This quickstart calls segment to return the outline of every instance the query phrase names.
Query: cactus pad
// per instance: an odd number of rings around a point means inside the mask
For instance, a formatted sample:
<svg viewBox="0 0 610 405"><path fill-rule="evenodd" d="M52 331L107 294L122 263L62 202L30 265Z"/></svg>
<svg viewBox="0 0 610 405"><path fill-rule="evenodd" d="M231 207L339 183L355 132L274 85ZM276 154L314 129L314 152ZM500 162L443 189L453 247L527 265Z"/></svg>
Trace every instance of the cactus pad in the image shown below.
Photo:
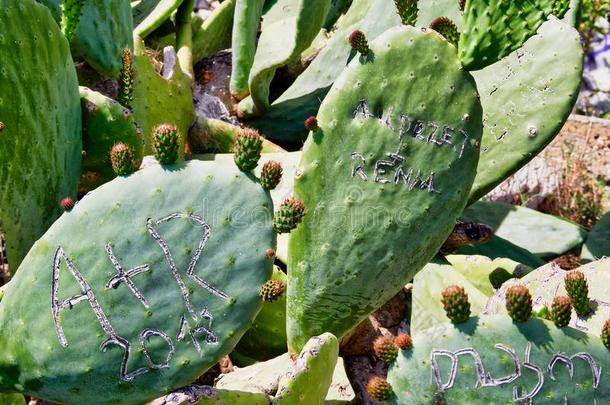
<svg viewBox="0 0 610 405"><path fill-rule="evenodd" d="M457 215L465 204L463 195L468 192L478 158L477 143L481 133L481 110L472 78L462 68L452 47L435 33L402 25L389 30L370 44L372 56L366 64L355 58L335 83L317 114L320 130L309 135L295 181L295 196L301 199L307 209L303 222L292 234L289 247L288 330L290 349L297 350L311 337L327 330L340 337L366 316L389 300L438 250L453 228Z"/></svg>
<svg viewBox="0 0 610 405"><path fill-rule="evenodd" d="M276 244L271 222L272 204L270 196L252 179L233 166L209 162L190 161L172 166L153 165L126 177L119 177L85 196L71 212L64 214L35 245L11 282L0 304L0 327L12 333L0 335L0 389L18 391L55 402L78 404L138 404L190 383L232 350L254 319L262 304L257 290L271 277L272 261L265 252ZM243 215L255 211L257 216Z"/></svg>
<svg viewBox="0 0 610 405"><path fill-rule="evenodd" d="M0 20L13 23L0 25L0 120L3 128L0 132L0 225L6 235L8 258L11 266L15 270L34 242L41 236L57 217L60 212L59 201L68 195L75 196L80 168L81 144L81 112L77 78L68 43L46 7L31 0L18 1L0 0ZM44 81L41 78L40 60L44 60Z"/></svg>

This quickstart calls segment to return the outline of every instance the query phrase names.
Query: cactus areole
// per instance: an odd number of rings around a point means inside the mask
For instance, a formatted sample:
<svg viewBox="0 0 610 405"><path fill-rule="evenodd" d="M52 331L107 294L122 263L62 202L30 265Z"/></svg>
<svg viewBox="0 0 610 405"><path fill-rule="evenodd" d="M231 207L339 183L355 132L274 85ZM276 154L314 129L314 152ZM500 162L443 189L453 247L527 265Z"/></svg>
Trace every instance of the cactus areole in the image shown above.
<svg viewBox="0 0 610 405"><path fill-rule="evenodd" d="M232 164L193 161L170 166L154 165L126 177L119 177L88 194L69 212L64 214L34 246L16 273L0 304L0 329L11 333L0 333L0 390L21 392L51 401L68 404L141 404L190 383L232 350L249 327L262 306L258 290L272 275L272 260L266 256L266 249L275 249L275 235L272 229L272 200L255 179L242 173ZM243 211L260 213L258 217L240 215Z"/></svg>

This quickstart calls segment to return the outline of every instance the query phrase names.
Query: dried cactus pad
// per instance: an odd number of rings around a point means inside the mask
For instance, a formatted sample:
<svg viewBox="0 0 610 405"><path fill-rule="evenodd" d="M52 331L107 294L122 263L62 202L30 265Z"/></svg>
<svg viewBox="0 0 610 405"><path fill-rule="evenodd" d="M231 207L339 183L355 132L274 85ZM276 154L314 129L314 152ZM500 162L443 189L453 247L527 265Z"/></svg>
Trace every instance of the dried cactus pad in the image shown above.
<svg viewBox="0 0 610 405"><path fill-rule="evenodd" d="M389 369L388 380L393 389L394 396L388 403L392 405L421 404L471 404L478 403L519 404L530 403L547 405L565 403L597 404L606 403L610 400L610 357L599 337L568 328L558 328L552 322L535 318L520 324L513 323L508 316L470 318L468 323L456 326L448 323L442 328L436 328L413 335L413 350L402 351Z"/></svg>
<svg viewBox="0 0 610 405"><path fill-rule="evenodd" d="M298 351L311 337L329 331L340 338L361 320L396 294L410 278L434 256L453 228L457 216L463 208L474 177L479 152L477 147L482 131L482 113L473 79L459 64L454 48L433 31L403 26L390 29L370 43L371 53L354 59L335 83L323 103L317 116L320 129L309 135L295 181L295 196L303 201L306 210L303 223L294 230L290 240L287 303L289 348Z"/></svg>
<svg viewBox="0 0 610 405"><path fill-rule="evenodd" d="M0 305L0 329L11 332L0 334L0 390L19 391L55 402L70 404L139 404L190 383L234 348L261 308L259 289L272 275L272 263L265 250L275 248L275 237L272 230L272 200L253 178L238 171L236 167L212 162L191 161L171 166L153 165L128 177L120 177L90 193L68 213L63 215L35 245L12 280Z"/></svg>

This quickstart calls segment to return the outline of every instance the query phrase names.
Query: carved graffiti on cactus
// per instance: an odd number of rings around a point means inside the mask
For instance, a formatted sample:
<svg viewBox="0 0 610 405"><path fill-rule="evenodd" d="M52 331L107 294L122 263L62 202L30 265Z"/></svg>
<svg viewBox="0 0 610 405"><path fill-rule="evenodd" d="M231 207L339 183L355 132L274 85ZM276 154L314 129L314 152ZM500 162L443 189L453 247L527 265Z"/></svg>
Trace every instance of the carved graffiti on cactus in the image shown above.
<svg viewBox="0 0 610 405"><path fill-rule="evenodd" d="M471 355L475 366L474 369L477 377L476 386L487 387L495 387L513 383L522 377L522 372L524 368L535 372L538 380L533 389L528 393L522 393L521 387L513 386L513 400L517 403L530 400L541 392L545 382L544 370L540 367L531 363L531 343L527 343L525 351L525 360L521 365L514 349L506 345L498 343L495 347L509 355L514 365L514 372L501 378L493 378L490 373L486 371L480 355L474 348L466 348L455 351L436 349L431 352L431 365L433 379L439 392L445 392L453 387L457 376L459 356ZM558 362L566 365L571 379L574 373L574 359L580 359L587 363L591 369L594 389L598 389L601 378L601 369L591 354L582 352L569 356L558 352L552 357L547 366L547 373L551 380L555 382L555 368ZM451 365L448 373L447 382L443 382L443 374L438 361L438 357L446 357L450 359Z"/></svg>
<svg viewBox="0 0 610 405"><path fill-rule="evenodd" d="M175 351L174 341L167 333L159 329L147 328L141 331L138 338L140 347L138 351L142 353L147 366L130 371L127 368L132 350L132 345L128 340L118 335L96 298L88 282L65 252L62 246L58 246L53 259L52 274L51 311L57 335L61 346L65 348L69 346L61 321L60 312L66 309L71 309L77 304L87 300L106 336L99 348L104 353L112 346L117 346L124 352L119 368L119 379L126 382L154 370L168 368ZM203 345L218 344L218 338L212 328L213 317L207 306L197 312L191 300L192 290L188 289L177 267L167 243L155 228L161 224L180 219L189 220L202 230L201 238L186 270L187 277L216 298L224 300L231 299L227 294L208 283L195 273L195 269L211 234L211 228L201 217L191 214L174 213L158 220L147 219L146 228L162 250L166 262L182 296L186 307L186 314L181 314L176 341L184 342L187 336L199 355L203 356ZM117 289L124 282L135 297L148 309L150 305L131 278L151 270L147 263L125 271L112 249L112 245L109 241L105 247L106 253L117 274L108 281L105 287ZM60 274L63 262L80 287L81 293L61 301L59 300ZM148 349L150 339L161 339L167 348L166 353L153 353Z"/></svg>
<svg viewBox="0 0 610 405"><path fill-rule="evenodd" d="M375 114L371 112L366 101L363 98L353 110L352 115L352 119L377 119L379 124L397 133L402 147L402 142L407 136L427 144L435 145L440 147L444 145L451 147L458 153L458 158L462 157L469 140L470 136L464 129L456 128L433 121L428 122L418 119L412 118L402 112L398 116L398 126L393 124L393 113L391 110ZM465 115L463 120L468 121L468 116Z"/></svg>

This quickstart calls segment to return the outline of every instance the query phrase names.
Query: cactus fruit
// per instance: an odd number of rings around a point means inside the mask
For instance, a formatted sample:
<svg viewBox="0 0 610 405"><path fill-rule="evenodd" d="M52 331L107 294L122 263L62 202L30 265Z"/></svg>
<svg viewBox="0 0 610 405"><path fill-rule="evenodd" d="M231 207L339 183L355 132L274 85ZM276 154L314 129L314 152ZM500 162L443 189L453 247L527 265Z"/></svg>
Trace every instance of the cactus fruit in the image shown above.
<svg viewBox="0 0 610 405"><path fill-rule="evenodd" d="M64 198L60 201L60 204L61 208L65 211L70 211L74 208L75 204L75 203L71 196L70 198L69 196Z"/></svg>
<svg viewBox="0 0 610 405"><path fill-rule="evenodd" d="M188 161L166 168L153 164L127 177L119 177L86 195L71 212L64 214L33 247L15 275L0 304L0 328L12 334L0 334L0 390L25 391L30 395L57 403L102 405L117 404L139 404L190 383L232 350L252 323L262 306L258 290L272 275L272 261L264 252L276 245L272 228L272 199L253 177L241 172L231 163ZM243 211L263 213L259 216L241 216ZM49 268L47 276L39 276L40 268ZM27 329L21 322L28 318Z"/></svg>
<svg viewBox="0 0 610 405"><path fill-rule="evenodd" d="M310 116L305 120L304 125L307 130L311 132L316 132L320 130L319 125L315 116Z"/></svg>
<svg viewBox="0 0 610 405"><path fill-rule="evenodd" d="M535 306L545 306L550 305L556 296L568 296L565 283L566 271L552 262L535 270L519 280L508 280L490 299L486 306L486 313L492 314L505 313L505 293L508 288L517 283L523 283L527 285L532 295L532 299ZM604 322L610 317L610 306L607 302L608 294L607 287L610 283L610 258L589 263L577 269L585 275L588 282L589 295L591 307L596 309L590 312L586 317L573 316L570 321L570 327L595 335L599 336L602 330Z"/></svg>
<svg viewBox="0 0 610 405"><path fill-rule="evenodd" d="M179 134L176 126L169 124L161 124L154 129L152 134L153 140L153 145L155 153L155 157L160 164L165 165L172 165L178 160L179 150Z"/></svg>
<svg viewBox="0 0 610 405"><path fill-rule="evenodd" d="M126 144L121 142L114 145L110 151L110 159L112 167L117 176L126 176L132 173L136 170L134 158L133 148Z"/></svg>
<svg viewBox="0 0 610 405"><path fill-rule="evenodd" d="M418 0L394 0L395 7L397 12L401 19L402 24L407 25L415 26L416 24L418 13Z"/></svg>
<svg viewBox="0 0 610 405"><path fill-rule="evenodd" d="M276 301L284 294L285 288L285 283L279 280L268 280L260 289L260 295L262 300L266 302L272 302Z"/></svg>
<svg viewBox="0 0 610 405"><path fill-rule="evenodd" d="M372 377L367 384L367 392L371 398L377 401L387 401L392 398L393 394L393 390L391 385L384 379L380 377Z"/></svg>
<svg viewBox="0 0 610 405"><path fill-rule="evenodd" d="M509 288L506 293L506 308L511 318L516 322L525 322L529 319L532 312L532 298L528 289L523 285L516 285Z"/></svg>
<svg viewBox="0 0 610 405"><path fill-rule="evenodd" d="M355 30L349 35L348 40L351 47L358 52L365 56L369 54L371 51L369 47L368 42L364 33L359 30Z"/></svg>
<svg viewBox="0 0 610 405"><path fill-rule="evenodd" d="M590 311L589 289L586 277L581 271L575 270L568 273L565 277L565 288L575 310L578 315L584 317L588 315Z"/></svg>
<svg viewBox="0 0 610 405"><path fill-rule="evenodd" d="M0 8L3 22L0 26L0 118L4 128L0 134L0 225L4 232L9 265L16 270L31 247L61 213L61 209L58 203L64 196L76 194L79 175L82 149L81 140L81 111L77 77L68 42L46 7L32 0L0 0Z"/></svg>
<svg viewBox="0 0 610 405"><path fill-rule="evenodd" d="M610 349L610 319L608 319L605 323L602 330L601 337L603 342L606 347Z"/></svg>
<svg viewBox="0 0 610 405"><path fill-rule="evenodd" d="M250 129L244 129L238 136L235 141L234 154L235 163L243 172L249 172L256 168L260 159L262 150L262 139L258 131Z"/></svg>
<svg viewBox="0 0 610 405"><path fill-rule="evenodd" d="M131 52L129 48L124 48L122 54L122 65L119 77L119 85L118 102L126 108L131 109L131 105L133 101L133 81L135 76L135 72L133 68Z"/></svg>
<svg viewBox="0 0 610 405"><path fill-rule="evenodd" d="M551 319L557 327L564 327L568 325L570 321L572 310L572 306L571 302L569 298L564 296L557 296L553 301L551 308Z"/></svg>
<svg viewBox="0 0 610 405"><path fill-rule="evenodd" d="M284 200L277 211L274 215L274 220L273 220L275 232L279 234L285 233L289 233L301 223L305 213L305 207L299 199L292 197Z"/></svg>
<svg viewBox="0 0 610 405"><path fill-rule="evenodd" d="M369 43L375 57L365 64L355 58L337 80L323 102L317 115L320 131L307 139L295 179L294 196L302 200L308 211L301 224L291 235L289 244L287 300L289 348L295 352L311 337L327 330L340 337L401 290L420 268L434 256L455 225L455 220L465 205L464 199L474 176L478 153L475 143L481 133L481 112L472 78L459 65L454 48L435 33L407 26L396 26ZM434 88L421 92L416 78L428 77L433 71L435 76ZM447 140L451 137L452 146L443 142L443 132ZM430 57L412 58L413 52Z"/></svg>
<svg viewBox="0 0 610 405"><path fill-rule="evenodd" d="M234 15L232 34L232 43L233 47L232 58L232 69L230 83L230 91L234 99L241 101L250 94L248 80L255 56L257 37L260 20L263 10L265 0L236 0Z"/></svg>
<svg viewBox="0 0 610 405"><path fill-rule="evenodd" d="M473 72L481 97L484 113L484 132L481 144L481 155L477 176L471 194L470 202L477 201L541 152L560 131L572 111L579 92L583 67L583 50L579 32L566 23L551 16L523 46L487 68ZM489 2L471 1L470 4L481 5ZM512 5L518 2L505 2ZM502 30L499 35L506 35Z"/></svg>
<svg viewBox="0 0 610 405"><path fill-rule="evenodd" d="M373 343L373 352L375 356L386 363L390 363L397 357L398 353L398 346L394 343L394 339L390 337L386 336L379 336Z"/></svg>
<svg viewBox="0 0 610 405"><path fill-rule="evenodd" d="M286 296L284 292L286 281L286 275L278 268L274 266L271 282L277 283L277 287L281 286L282 290L279 294L272 294L276 297L271 301L264 299L262 308L251 327L242 338L236 348L232 358L235 353L245 356L257 361L266 361L283 354L287 352L286 321ZM270 282L268 281L261 289Z"/></svg>
<svg viewBox="0 0 610 405"><path fill-rule="evenodd" d="M79 186L79 193L84 194L113 179L116 175L112 165L112 161L110 153L113 146L118 143L123 143L131 148L133 161L130 173L138 168L142 161L145 140L139 127L135 122L134 116L129 110L112 99L85 87L80 87L79 91L81 97L83 136L83 151L81 175Z"/></svg>
<svg viewBox="0 0 610 405"><path fill-rule="evenodd" d="M408 350L412 349L413 345L413 343L412 339L410 335L405 333L399 333L394 340L394 344L401 350Z"/></svg>
<svg viewBox="0 0 610 405"><path fill-rule="evenodd" d="M258 42L256 51L248 79L248 87L251 95L240 102L237 109L238 116L246 119L259 116L265 112L270 106L269 96L271 82L277 69L297 60L302 52L307 49L320 30L330 8L330 0L278 0L267 5L261 24L261 32Z"/></svg>
<svg viewBox="0 0 610 405"><path fill-rule="evenodd" d="M610 357L599 337L568 328L559 328L549 321L533 318L524 323L515 324L505 315L473 317L465 324L455 325L448 322L413 334L414 348L407 352L401 351L395 361L390 364L387 379L395 394L387 403L391 405L430 404L518 404L529 403L549 405L563 403L580 403L584 404L607 403L610 399Z"/></svg>
<svg viewBox="0 0 610 405"><path fill-rule="evenodd" d="M435 18L430 25L430 28L434 30L440 34L452 45L457 47L459 39L459 33L456 24L450 19L446 17L443 16Z"/></svg>
<svg viewBox="0 0 610 405"><path fill-rule="evenodd" d="M470 304L468 297L464 290L464 288L456 285L451 285L444 290L442 294L442 299L441 301L448 318L450 319L452 323L459 324L467 321L471 315Z"/></svg>
<svg viewBox="0 0 610 405"><path fill-rule="evenodd" d="M63 33L69 42L73 40L81 18L83 7L85 0L63 0L61 7L62 12L61 23L61 28Z"/></svg>
<svg viewBox="0 0 610 405"><path fill-rule="evenodd" d="M261 180L261 186L266 190L271 190L275 189L282 179L283 171L281 164L275 161L269 161L264 164L261 173L260 182Z"/></svg>

